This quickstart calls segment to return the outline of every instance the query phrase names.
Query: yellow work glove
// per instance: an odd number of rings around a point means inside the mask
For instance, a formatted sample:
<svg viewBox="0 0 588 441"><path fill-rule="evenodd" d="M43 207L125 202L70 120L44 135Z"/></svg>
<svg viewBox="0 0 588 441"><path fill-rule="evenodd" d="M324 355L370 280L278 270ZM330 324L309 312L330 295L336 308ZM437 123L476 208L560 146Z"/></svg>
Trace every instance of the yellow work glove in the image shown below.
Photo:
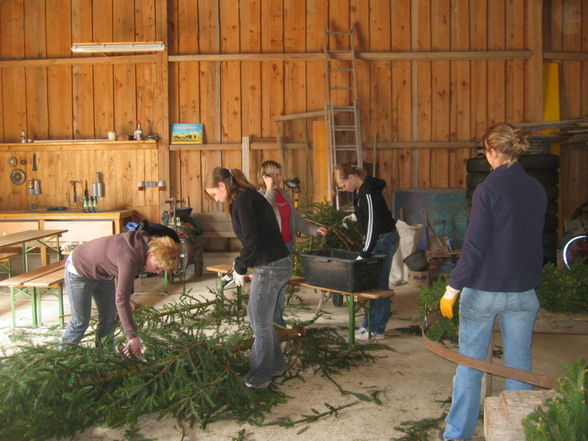
<svg viewBox="0 0 588 441"><path fill-rule="evenodd" d="M460 290L455 289L448 285L447 286L446 290L440 301L440 311L443 317L451 319L453 318L453 308L456 301L460 292Z"/></svg>

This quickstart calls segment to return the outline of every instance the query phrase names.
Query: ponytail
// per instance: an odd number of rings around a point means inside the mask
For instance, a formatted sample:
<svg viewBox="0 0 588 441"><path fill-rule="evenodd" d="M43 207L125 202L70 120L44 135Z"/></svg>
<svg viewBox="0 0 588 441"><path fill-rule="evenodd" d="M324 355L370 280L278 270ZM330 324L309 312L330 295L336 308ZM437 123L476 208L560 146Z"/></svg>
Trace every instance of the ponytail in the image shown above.
<svg viewBox="0 0 588 441"><path fill-rule="evenodd" d="M230 206L234 200L238 192L239 191L248 189L256 191L255 187L249 182L241 170L237 169L217 167L210 172L205 181L205 189L210 188L217 188L220 182L224 183L227 189L227 199L225 205L225 210L228 214Z"/></svg>
<svg viewBox="0 0 588 441"><path fill-rule="evenodd" d="M506 160L505 163L509 166L518 160L519 156L527 152L529 148L529 144L527 139L527 135L522 133L520 129L509 123L499 123L490 127L482 137L482 145L486 150L493 149L503 154Z"/></svg>

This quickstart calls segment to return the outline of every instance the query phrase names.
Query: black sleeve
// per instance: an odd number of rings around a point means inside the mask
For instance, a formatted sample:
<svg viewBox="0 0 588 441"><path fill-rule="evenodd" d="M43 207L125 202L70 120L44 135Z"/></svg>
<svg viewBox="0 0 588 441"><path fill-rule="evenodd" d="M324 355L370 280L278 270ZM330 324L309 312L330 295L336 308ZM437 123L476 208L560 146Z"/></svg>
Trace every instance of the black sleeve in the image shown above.
<svg viewBox="0 0 588 441"><path fill-rule="evenodd" d="M240 254L235 260L235 270L240 274L246 274L248 268L254 266L257 257L260 252L259 248L262 243L262 240L258 214L254 202L241 197L239 201L236 200L231 210L231 215L234 223L237 223L236 227L239 231L239 238L242 243L242 248Z"/></svg>
<svg viewBox="0 0 588 441"><path fill-rule="evenodd" d="M361 257L367 257L371 255L373 250L375 247L378 237L377 231L380 231L378 223L379 218L376 214L376 210L379 208L377 198L372 193L367 193L362 199L362 214L365 224L365 239L364 246L361 252Z"/></svg>

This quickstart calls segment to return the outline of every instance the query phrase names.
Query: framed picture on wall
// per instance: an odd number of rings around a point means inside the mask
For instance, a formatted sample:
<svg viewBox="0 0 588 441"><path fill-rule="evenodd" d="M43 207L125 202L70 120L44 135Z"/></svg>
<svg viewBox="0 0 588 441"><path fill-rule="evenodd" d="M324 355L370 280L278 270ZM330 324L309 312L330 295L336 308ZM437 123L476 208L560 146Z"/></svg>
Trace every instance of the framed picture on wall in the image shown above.
<svg viewBox="0 0 588 441"><path fill-rule="evenodd" d="M200 123L174 123L172 129L171 144L203 144L203 125Z"/></svg>

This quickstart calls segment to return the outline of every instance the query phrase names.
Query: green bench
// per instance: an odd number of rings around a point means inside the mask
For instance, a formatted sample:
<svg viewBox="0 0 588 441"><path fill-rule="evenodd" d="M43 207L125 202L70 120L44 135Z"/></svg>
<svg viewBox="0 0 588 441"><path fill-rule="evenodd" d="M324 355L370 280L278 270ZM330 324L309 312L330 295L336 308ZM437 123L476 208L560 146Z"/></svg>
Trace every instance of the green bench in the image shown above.
<svg viewBox="0 0 588 441"><path fill-rule="evenodd" d="M41 322L41 301L44 296L51 295L57 297L59 305L59 314L61 326L64 326L63 285L65 260L62 260L0 281L0 286L2 286L10 288L11 307L13 327L16 328L16 297L18 294L23 295L32 302L32 326L36 328Z"/></svg>

